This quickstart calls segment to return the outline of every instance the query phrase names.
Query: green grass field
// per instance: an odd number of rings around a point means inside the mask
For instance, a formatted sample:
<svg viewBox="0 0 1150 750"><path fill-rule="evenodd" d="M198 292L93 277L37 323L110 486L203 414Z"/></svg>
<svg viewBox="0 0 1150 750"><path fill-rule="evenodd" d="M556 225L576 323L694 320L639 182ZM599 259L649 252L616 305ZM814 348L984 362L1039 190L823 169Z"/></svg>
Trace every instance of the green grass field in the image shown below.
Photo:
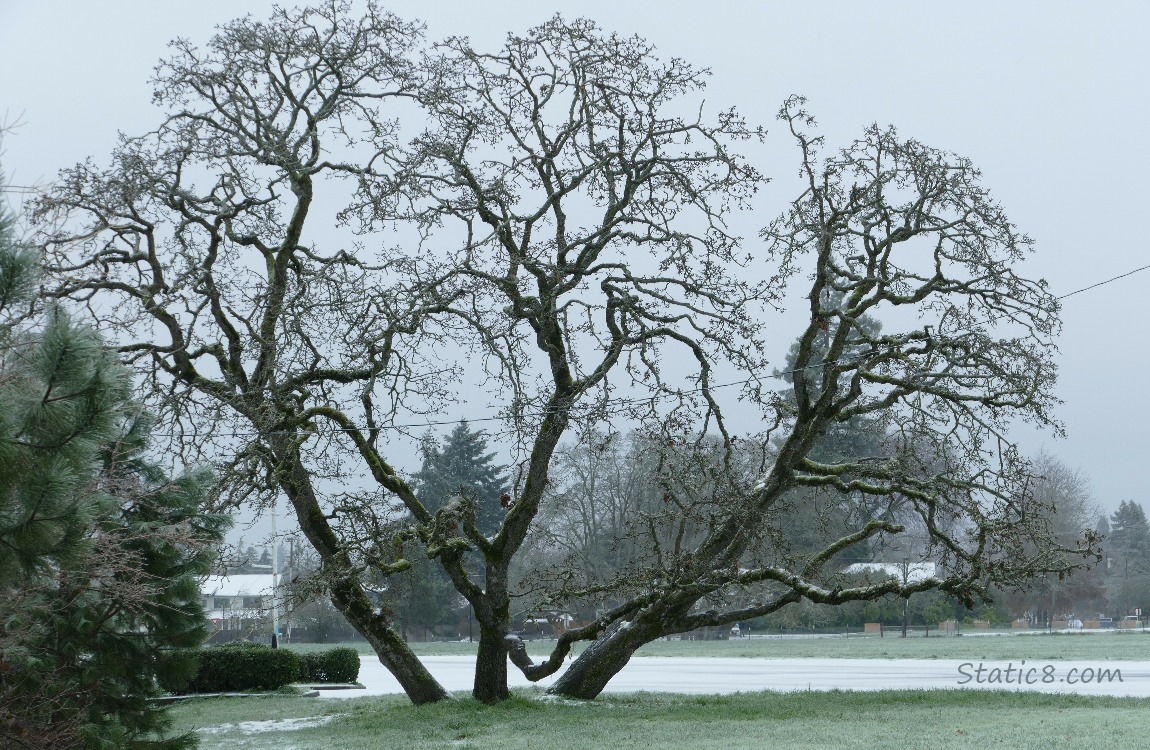
<svg viewBox="0 0 1150 750"><path fill-rule="evenodd" d="M920 635L903 638L888 633L885 637L868 636L816 639L734 639L726 641L657 641L644 646L636 655L658 657L835 658L999 659L1095 660L1150 660L1150 633L1110 631L1092 634L1043 634L941 637L924 638ZM476 643L417 643L410 644L418 655L467 655L475 653ZM544 642L528 642L529 652L534 655L546 655L555 644ZM305 644L288 646L303 651L323 650L334 646ZM372 654L366 643L349 643L362 653Z"/></svg>
<svg viewBox="0 0 1150 750"><path fill-rule="evenodd" d="M873 693L762 693L727 696L689 696L660 694L608 695L589 703L545 701L538 692L521 692L503 705L485 706L467 698L416 708L400 697L331 700L285 697L193 700L173 708L177 731L200 730L202 750L242 747L251 750L304 750L445 749L523 750L556 747L689 750L733 750L781 747L798 749L857 748L898 750L1002 747L1019 750L1058 747L1101 747L1110 750L1145 748L1145 722L1150 700L966 691L917 691ZM327 723L297 729L284 720L305 718Z"/></svg>

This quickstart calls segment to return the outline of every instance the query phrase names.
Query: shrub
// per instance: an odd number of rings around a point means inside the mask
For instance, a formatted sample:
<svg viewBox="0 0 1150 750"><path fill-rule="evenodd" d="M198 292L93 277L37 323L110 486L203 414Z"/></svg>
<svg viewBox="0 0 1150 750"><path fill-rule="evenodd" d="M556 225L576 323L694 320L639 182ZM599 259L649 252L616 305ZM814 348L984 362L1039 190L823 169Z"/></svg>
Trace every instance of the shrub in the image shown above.
<svg viewBox="0 0 1150 750"><path fill-rule="evenodd" d="M213 646L201 650L199 671L188 685L187 692L225 692L255 690L275 690L297 680L300 674L299 658L295 653L282 649L276 649L260 644L239 642L218 646Z"/></svg>
<svg viewBox="0 0 1150 750"><path fill-rule="evenodd" d="M305 682L323 682L321 675L325 673L320 664L322 658L322 654L318 652L314 653L305 653L299 655L299 666L300 670L299 679Z"/></svg>
<svg viewBox="0 0 1150 750"><path fill-rule="evenodd" d="M340 647L321 652L312 653L303 655L300 660L300 679L325 683L349 683L357 681L360 664L359 653L354 648Z"/></svg>
<svg viewBox="0 0 1150 750"><path fill-rule="evenodd" d="M169 693L182 693L188 691L188 686L198 673L201 665L201 659L202 649L198 647L194 648L189 647L164 650L157 655L157 667L156 672L158 685L163 690Z"/></svg>

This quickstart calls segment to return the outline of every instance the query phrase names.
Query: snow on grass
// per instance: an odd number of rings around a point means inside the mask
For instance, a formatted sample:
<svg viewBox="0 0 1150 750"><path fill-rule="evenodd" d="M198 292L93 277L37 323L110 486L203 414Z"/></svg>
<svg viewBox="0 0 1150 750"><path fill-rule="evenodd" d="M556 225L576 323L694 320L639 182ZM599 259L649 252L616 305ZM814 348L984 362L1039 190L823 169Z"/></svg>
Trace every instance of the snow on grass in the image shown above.
<svg viewBox="0 0 1150 750"><path fill-rule="evenodd" d="M218 734L236 731L245 734L251 734L267 732L274 732L293 731L322 726L335 719L335 715L319 716L270 720L253 720L214 726L204 727L197 730L199 734Z"/></svg>
<svg viewBox="0 0 1150 750"><path fill-rule="evenodd" d="M235 701L226 711L248 710L248 716L232 713L230 731L202 734L201 750L312 750L400 748L407 750L531 750L554 747L611 748L615 750L734 750L785 747L791 750L823 750L831 748L966 750L985 747L1046 750L1051 747L1088 747L1112 750L1140 750L1145 747L1145 719L1150 700L971 691L892 691L877 693L753 693L725 696L691 696L653 693L603 696L592 702L551 701L516 692L508 702L488 707L461 694L444 703L414 707L401 697L355 699L342 705L346 712L321 728L297 732L285 731L241 732L239 724L265 725L268 705L278 711L278 726L294 726L284 719L315 720L316 703L297 697L293 718L288 702L261 705L258 701ZM191 705L174 708L177 729L188 730L188 719L199 715Z"/></svg>

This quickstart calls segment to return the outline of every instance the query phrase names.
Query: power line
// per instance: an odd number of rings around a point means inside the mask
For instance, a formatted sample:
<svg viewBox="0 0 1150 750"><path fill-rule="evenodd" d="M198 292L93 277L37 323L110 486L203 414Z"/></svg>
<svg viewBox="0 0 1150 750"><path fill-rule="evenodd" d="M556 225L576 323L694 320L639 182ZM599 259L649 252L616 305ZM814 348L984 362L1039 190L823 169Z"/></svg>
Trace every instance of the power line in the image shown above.
<svg viewBox="0 0 1150 750"><path fill-rule="evenodd" d="M1060 296L1055 299L1064 299L1082 292L1106 285L1115 281L1145 270L1150 269L1150 265L1146 265L1111 278L1076 290Z"/></svg>

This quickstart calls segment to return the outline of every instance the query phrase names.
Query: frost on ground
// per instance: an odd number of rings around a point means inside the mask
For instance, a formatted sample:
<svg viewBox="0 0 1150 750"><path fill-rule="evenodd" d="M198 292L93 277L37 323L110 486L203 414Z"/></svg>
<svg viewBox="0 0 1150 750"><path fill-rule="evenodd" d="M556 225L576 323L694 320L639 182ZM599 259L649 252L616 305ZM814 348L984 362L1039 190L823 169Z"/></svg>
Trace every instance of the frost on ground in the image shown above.
<svg viewBox="0 0 1150 750"><path fill-rule="evenodd" d="M279 720L249 721L200 728L196 731L201 734L218 734L236 731L246 734L281 731L291 731L322 726L335 719L334 715L324 716L283 719Z"/></svg>
<svg viewBox="0 0 1150 750"><path fill-rule="evenodd" d="M615 704L599 701L575 699L569 698L562 696L542 692L534 696L534 700L544 704L575 706L585 708L592 708L596 710L603 710L615 708Z"/></svg>

